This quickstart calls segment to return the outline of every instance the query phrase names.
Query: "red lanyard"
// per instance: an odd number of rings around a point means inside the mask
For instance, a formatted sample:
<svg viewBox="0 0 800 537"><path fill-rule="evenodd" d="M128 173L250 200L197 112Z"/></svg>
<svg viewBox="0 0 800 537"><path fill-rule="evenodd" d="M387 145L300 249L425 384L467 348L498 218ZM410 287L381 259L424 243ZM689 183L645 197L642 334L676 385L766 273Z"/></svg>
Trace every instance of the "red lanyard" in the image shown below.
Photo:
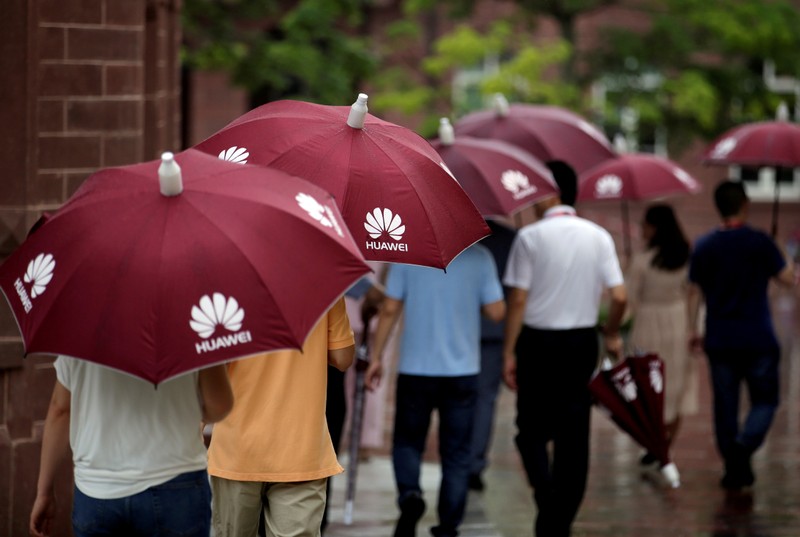
<svg viewBox="0 0 800 537"><path fill-rule="evenodd" d="M566 210L561 210L557 211L551 212L545 215L545 218L548 218L562 216L575 216L576 213L574 211Z"/></svg>

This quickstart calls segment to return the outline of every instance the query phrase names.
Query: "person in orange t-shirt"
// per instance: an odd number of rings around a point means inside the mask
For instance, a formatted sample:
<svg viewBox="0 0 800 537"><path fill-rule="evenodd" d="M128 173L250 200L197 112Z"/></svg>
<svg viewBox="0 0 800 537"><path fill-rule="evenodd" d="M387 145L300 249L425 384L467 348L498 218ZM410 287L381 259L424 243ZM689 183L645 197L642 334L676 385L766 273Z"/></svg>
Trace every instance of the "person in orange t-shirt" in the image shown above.
<svg viewBox="0 0 800 537"><path fill-rule="evenodd" d="M262 510L268 535L318 536L326 501L327 478L343 471L334 451L325 416L327 373L328 363L343 371L352 364L354 356L354 339L346 312L344 300L340 299L318 323L307 338L302 351L283 351L231 362L228 371L235 398L234 408L225 420L215 423L208 452L212 494L212 523L216 537L256 537Z"/></svg>

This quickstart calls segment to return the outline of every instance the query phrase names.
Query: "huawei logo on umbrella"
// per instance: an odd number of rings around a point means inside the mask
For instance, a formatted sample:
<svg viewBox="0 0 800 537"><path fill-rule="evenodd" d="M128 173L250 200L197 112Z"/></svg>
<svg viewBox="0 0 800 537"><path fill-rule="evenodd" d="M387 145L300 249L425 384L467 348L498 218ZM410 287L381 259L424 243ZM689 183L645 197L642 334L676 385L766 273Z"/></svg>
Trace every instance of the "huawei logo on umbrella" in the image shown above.
<svg viewBox="0 0 800 537"><path fill-rule="evenodd" d="M624 400L629 402L637 399L638 395L637 386L632 377L628 368L625 368L616 373L613 377L613 381L617 390Z"/></svg>
<svg viewBox="0 0 800 537"><path fill-rule="evenodd" d="M197 354L214 351L253 341L250 331L241 331L245 313L234 297L226 297L220 293L214 293L211 297L205 295L200 299L199 304L192 307L191 314L190 326L203 340L195 344ZM211 338L220 326L231 332L217 337Z"/></svg>
<svg viewBox="0 0 800 537"><path fill-rule="evenodd" d="M688 187L693 189L697 187L697 183L693 177L684 170L679 168L675 168L673 172L674 176L682 183Z"/></svg>
<svg viewBox="0 0 800 537"><path fill-rule="evenodd" d="M659 394L663 392L664 385L663 380L663 376L656 363L652 362L651 361L649 375L650 384L654 391L654 392Z"/></svg>
<svg viewBox="0 0 800 537"><path fill-rule="evenodd" d="M711 153L711 158L724 158L735 148L737 144L737 139L729 137L720 141L713 149Z"/></svg>
<svg viewBox="0 0 800 537"><path fill-rule="evenodd" d="M303 193L299 193L295 198L301 208L302 208L313 218L318 221L325 227L332 227L332 222L325 214L325 206L320 203L313 197Z"/></svg>
<svg viewBox="0 0 800 537"><path fill-rule="evenodd" d="M303 209L315 220L325 227L330 227L334 229L340 237L344 236L337 219L332 210L327 206L316 200L313 196L303 193L298 193L295 198L299 206Z"/></svg>
<svg viewBox="0 0 800 537"><path fill-rule="evenodd" d="M32 284L31 293L31 298L35 298L44 292L48 283L52 280L55 262L52 254L48 254L40 253L37 257L28 264L24 279L26 283Z"/></svg>
<svg viewBox="0 0 800 537"><path fill-rule="evenodd" d="M218 155L219 159L241 164L246 164L249 157L249 152L246 148L234 146L222 151Z"/></svg>
<svg viewBox="0 0 800 537"><path fill-rule="evenodd" d="M39 253L27 266L26 271L22 279L17 278L14 283L14 287L19 297L25 313L29 313L33 308L32 300L36 298L42 294L53 277L56 263L52 254ZM24 284L30 284L30 295Z"/></svg>
<svg viewBox="0 0 800 537"><path fill-rule="evenodd" d="M506 170L501 177L501 183L505 189L512 193L514 199L516 200L534 194L537 190L536 186L531 185L528 176L517 170Z"/></svg>
<svg viewBox="0 0 800 537"><path fill-rule="evenodd" d="M371 238L377 239L385 232L393 239L397 241L401 240L406 227L402 223L401 217L397 214L393 214L390 209L385 209L375 208L371 213L367 213L364 226Z"/></svg>
<svg viewBox="0 0 800 537"><path fill-rule="evenodd" d="M616 175L610 174L601 177L595 184L595 190L597 197L619 197L622 191L622 179Z"/></svg>
<svg viewBox="0 0 800 537"><path fill-rule="evenodd" d="M208 339L215 331L219 324L233 333L241 329L244 316L244 310L240 308L235 298L231 297L226 298L222 293L213 293L213 298L205 295L200 299L199 306L192 306L190 326L201 338Z"/></svg>

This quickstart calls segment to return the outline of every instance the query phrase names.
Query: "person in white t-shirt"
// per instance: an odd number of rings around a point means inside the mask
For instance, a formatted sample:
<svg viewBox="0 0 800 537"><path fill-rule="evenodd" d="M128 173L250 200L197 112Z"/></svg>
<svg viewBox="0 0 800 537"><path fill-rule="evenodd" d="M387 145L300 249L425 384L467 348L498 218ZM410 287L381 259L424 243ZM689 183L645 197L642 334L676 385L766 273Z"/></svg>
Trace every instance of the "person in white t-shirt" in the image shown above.
<svg viewBox="0 0 800 537"><path fill-rule="evenodd" d="M201 432L201 422L215 422L226 416L233 406L233 396L224 365L214 366L168 380L158 385L88 361L61 356L54 363L57 377L44 427L37 494L30 518L30 535L45 536L50 535L56 512L56 499L53 492L57 469L68 458L71 447L74 466L73 533L76 537L99 535L209 535L211 513L206 451Z"/></svg>
<svg viewBox="0 0 800 537"><path fill-rule="evenodd" d="M504 382L517 393L517 444L538 508L535 530L536 537L567 537L584 495L588 471L591 398L587 386L598 360L598 316L603 292L610 293L611 305L604 331L606 352L618 356L623 345L618 330L627 300L622 273L613 240L608 232L596 224L577 216L573 207L577 186L574 171L564 162L547 163L561 190L560 196L543 200L535 206L538 220L520 230L515 238L505 272L504 283L510 289L504 341ZM552 453L547 447L552 441Z"/></svg>

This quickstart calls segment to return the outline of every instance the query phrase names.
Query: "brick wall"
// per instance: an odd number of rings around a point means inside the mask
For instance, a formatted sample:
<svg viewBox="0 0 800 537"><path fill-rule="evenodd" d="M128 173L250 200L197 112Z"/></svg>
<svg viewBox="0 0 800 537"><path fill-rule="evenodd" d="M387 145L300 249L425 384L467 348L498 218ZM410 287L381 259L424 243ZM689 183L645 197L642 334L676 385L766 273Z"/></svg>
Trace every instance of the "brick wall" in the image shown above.
<svg viewBox="0 0 800 537"><path fill-rule="evenodd" d="M188 72L184 83L184 97L186 105L186 115L184 119L184 130L187 146L195 145L213 134L250 109L247 92L243 89L232 87L229 75L223 72L201 71Z"/></svg>
<svg viewBox="0 0 800 537"><path fill-rule="evenodd" d="M0 68L4 74L0 90L0 162L3 172L0 194L0 261L21 242L42 211L57 209L92 172L104 167L122 165L155 158L164 150L180 150L179 0L5 0L0 21ZM15 323L4 300L0 305L0 536L27 536L28 516L35 494L42 426L55 377L51 357L22 357L23 349ZM71 471L66 467L59 481L60 509L55 535L70 535Z"/></svg>

